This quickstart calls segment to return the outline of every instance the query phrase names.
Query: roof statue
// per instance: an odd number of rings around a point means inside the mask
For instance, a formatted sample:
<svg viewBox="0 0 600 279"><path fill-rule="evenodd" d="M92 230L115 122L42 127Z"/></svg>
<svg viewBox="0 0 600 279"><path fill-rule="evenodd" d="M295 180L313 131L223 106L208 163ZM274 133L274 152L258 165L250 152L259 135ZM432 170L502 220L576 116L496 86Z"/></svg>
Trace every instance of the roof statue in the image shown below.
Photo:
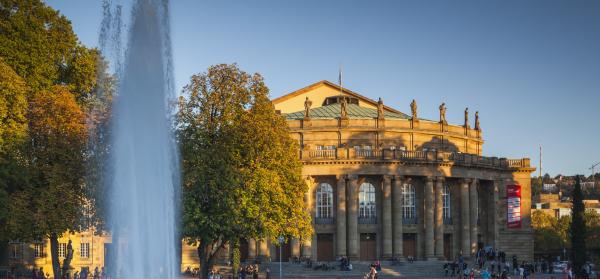
<svg viewBox="0 0 600 279"><path fill-rule="evenodd" d="M440 114L440 123L447 125L446 116L446 108L445 103L443 103L439 106Z"/></svg>
<svg viewBox="0 0 600 279"><path fill-rule="evenodd" d="M477 110L475 113L475 130L480 130L480 125L479 114Z"/></svg>
<svg viewBox="0 0 600 279"><path fill-rule="evenodd" d="M412 120L416 120L418 119L417 116L417 104L415 100L413 99L410 105L412 117Z"/></svg>
<svg viewBox="0 0 600 279"><path fill-rule="evenodd" d="M346 97L341 97L340 108L340 118L342 119L346 119L348 118L347 113L347 102Z"/></svg>
<svg viewBox="0 0 600 279"><path fill-rule="evenodd" d="M310 109L312 105L312 102L307 96L306 99L304 103L304 109L305 107L304 114L304 118L308 119L309 117L310 119Z"/></svg>
<svg viewBox="0 0 600 279"><path fill-rule="evenodd" d="M377 113L378 119L383 119L384 117L384 107L382 99L383 98L379 98L377 108Z"/></svg>
<svg viewBox="0 0 600 279"><path fill-rule="evenodd" d="M464 126L467 128L469 128L469 113L468 108L469 107L465 108L464 115Z"/></svg>

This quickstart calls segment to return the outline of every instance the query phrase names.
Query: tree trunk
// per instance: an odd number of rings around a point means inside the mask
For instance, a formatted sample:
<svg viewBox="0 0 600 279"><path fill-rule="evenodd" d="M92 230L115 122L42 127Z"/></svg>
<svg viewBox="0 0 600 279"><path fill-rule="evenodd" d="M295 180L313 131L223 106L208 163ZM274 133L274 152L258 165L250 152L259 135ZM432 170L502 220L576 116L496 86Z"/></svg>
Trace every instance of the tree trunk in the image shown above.
<svg viewBox="0 0 600 279"><path fill-rule="evenodd" d="M51 256L53 271L54 278L62 278L61 273L61 268L59 260L58 249L58 238L57 234L51 234L50 238Z"/></svg>
<svg viewBox="0 0 600 279"><path fill-rule="evenodd" d="M200 262L200 279L207 279L210 271L214 264L214 258L218 251L220 250L221 246L220 246L213 252L213 246L207 241L201 241L201 242L197 249Z"/></svg>

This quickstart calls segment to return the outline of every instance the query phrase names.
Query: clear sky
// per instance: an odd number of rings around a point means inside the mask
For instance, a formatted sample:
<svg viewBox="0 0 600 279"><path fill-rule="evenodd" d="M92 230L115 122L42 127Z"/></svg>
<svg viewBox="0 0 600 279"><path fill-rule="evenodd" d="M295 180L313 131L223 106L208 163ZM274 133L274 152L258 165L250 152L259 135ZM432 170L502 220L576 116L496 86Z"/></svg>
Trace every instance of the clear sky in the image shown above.
<svg viewBox="0 0 600 279"><path fill-rule="evenodd" d="M324 79L337 82L339 64L343 65L345 87L371 98L382 97L386 105L410 112L409 103L413 98L417 100L420 118L438 119L438 104L447 102L449 122L460 125L463 121L463 109L468 106L472 113L479 110L484 134L484 155L514 158L531 157L533 165L538 166L539 146L543 145L544 171L553 174L591 174L589 167L600 160L600 29L600 1L556 1L552 0L518 1L245 1L217 1L173 0L171 4L172 32L176 86L179 91L192 74L202 72L211 64L236 62L243 70L263 74L274 98ZM48 4L57 9L72 20L74 29L83 43L89 46L97 46L99 25L102 17L100 0L47 0Z"/></svg>

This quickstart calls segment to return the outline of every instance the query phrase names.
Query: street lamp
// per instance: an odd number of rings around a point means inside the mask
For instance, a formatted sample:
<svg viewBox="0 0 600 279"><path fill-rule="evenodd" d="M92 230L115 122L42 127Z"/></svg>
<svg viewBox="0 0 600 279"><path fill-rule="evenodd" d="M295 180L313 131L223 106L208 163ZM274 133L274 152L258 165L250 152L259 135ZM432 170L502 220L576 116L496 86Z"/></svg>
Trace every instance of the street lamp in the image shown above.
<svg viewBox="0 0 600 279"><path fill-rule="evenodd" d="M282 275L282 246L285 240L286 239L282 236L279 236L278 241L279 239L279 273L279 277L280 279L283 278Z"/></svg>

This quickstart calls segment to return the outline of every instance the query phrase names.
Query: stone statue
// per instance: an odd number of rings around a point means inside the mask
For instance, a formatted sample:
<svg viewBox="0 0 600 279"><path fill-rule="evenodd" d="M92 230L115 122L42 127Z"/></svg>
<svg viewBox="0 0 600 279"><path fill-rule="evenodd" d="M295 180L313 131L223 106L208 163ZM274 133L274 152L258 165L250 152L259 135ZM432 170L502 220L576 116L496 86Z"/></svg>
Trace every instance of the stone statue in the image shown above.
<svg viewBox="0 0 600 279"><path fill-rule="evenodd" d="M347 101L345 97L342 97L341 100L340 107L341 111L340 112L340 116L342 119L346 119L348 117L347 114Z"/></svg>
<svg viewBox="0 0 600 279"><path fill-rule="evenodd" d="M417 104L415 100L413 99L410 105L411 109L412 117L413 120L417 120Z"/></svg>
<svg viewBox="0 0 600 279"><path fill-rule="evenodd" d="M312 105L312 102L307 96L306 99L304 103L304 109L305 107L304 116L306 118L310 118L310 109Z"/></svg>
<svg viewBox="0 0 600 279"><path fill-rule="evenodd" d="M475 116L475 130L480 130L480 123L478 111L476 111Z"/></svg>
<svg viewBox="0 0 600 279"><path fill-rule="evenodd" d="M468 128L469 126L469 113L468 108L469 107L465 108L464 115L464 126Z"/></svg>
<svg viewBox="0 0 600 279"><path fill-rule="evenodd" d="M377 110L378 116L379 119L383 119L384 117L384 107L383 102L381 98L380 99L379 97Z"/></svg>
<svg viewBox="0 0 600 279"><path fill-rule="evenodd" d="M439 106L440 114L440 123L445 124L447 124L446 117L446 108L445 103L443 103Z"/></svg>

